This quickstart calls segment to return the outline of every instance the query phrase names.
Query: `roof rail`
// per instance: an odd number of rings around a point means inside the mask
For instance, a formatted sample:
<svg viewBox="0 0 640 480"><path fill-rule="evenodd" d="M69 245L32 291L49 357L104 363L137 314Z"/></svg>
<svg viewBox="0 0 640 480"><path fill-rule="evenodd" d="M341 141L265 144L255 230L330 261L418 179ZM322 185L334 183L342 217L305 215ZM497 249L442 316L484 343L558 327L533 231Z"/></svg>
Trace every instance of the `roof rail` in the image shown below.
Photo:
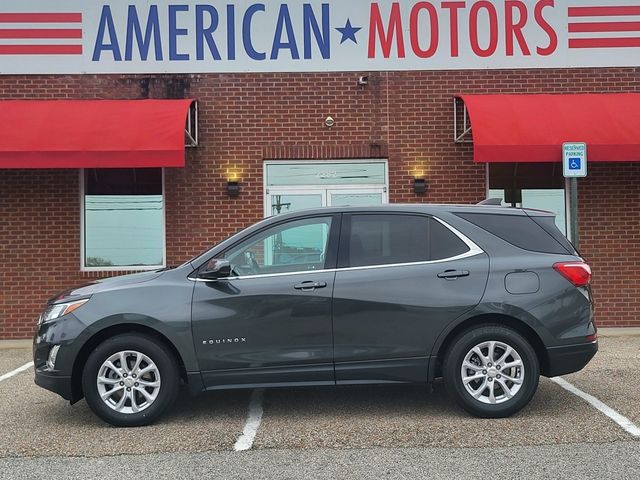
<svg viewBox="0 0 640 480"><path fill-rule="evenodd" d="M502 199L500 198L490 198L482 201L477 204L478 205L501 206L502 206Z"/></svg>

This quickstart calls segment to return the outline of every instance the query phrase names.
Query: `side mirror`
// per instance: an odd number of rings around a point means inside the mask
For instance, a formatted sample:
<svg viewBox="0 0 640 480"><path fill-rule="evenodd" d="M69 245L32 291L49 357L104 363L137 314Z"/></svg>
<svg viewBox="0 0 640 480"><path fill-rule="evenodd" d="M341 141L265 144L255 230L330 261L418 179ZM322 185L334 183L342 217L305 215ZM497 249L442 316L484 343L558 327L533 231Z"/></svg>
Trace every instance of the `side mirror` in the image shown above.
<svg viewBox="0 0 640 480"><path fill-rule="evenodd" d="M199 271L198 278L210 280L215 280L231 276L231 266L229 261L224 259L212 259L207 262L207 264Z"/></svg>

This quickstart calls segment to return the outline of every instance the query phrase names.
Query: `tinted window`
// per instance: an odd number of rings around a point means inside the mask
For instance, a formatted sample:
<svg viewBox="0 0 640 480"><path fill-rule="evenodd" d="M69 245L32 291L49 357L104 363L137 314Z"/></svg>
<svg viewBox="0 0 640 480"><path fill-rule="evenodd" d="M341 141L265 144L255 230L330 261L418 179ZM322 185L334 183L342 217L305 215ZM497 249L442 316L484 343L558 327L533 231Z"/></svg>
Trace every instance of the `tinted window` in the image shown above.
<svg viewBox="0 0 640 480"><path fill-rule="evenodd" d="M353 215L351 219L351 232L348 243L349 255L349 266L355 267L359 266L403 263L425 261L429 259L428 240L429 219L425 217L404 215Z"/></svg>
<svg viewBox="0 0 640 480"><path fill-rule="evenodd" d="M552 216L531 216L532 220L535 222L564 247L569 253L573 254L577 254L575 249L569 240L568 240L557 226L557 223Z"/></svg>
<svg viewBox="0 0 640 480"><path fill-rule="evenodd" d="M238 276L313 270L324 268L327 247L332 219L328 217L321 217L293 221L275 226L251 237L225 252L224 257L230 261L233 273Z"/></svg>
<svg viewBox="0 0 640 480"><path fill-rule="evenodd" d="M512 244L522 249L546 253L567 254L567 250L553 237L548 233L539 225L526 215L504 215L465 213L460 213L459 216Z"/></svg>
<svg viewBox="0 0 640 480"><path fill-rule="evenodd" d="M431 218L430 225L431 229L430 234L430 260L438 260L450 258L463 254L469 251L469 247L456 235L448 228L436 220Z"/></svg>
<svg viewBox="0 0 640 480"><path fill-rule="evenodd" d="M162 168L143 168L141 169L87 169L84 173L84 266L94 268L153 266L161 266L164 262L164 206Z"/></svg>

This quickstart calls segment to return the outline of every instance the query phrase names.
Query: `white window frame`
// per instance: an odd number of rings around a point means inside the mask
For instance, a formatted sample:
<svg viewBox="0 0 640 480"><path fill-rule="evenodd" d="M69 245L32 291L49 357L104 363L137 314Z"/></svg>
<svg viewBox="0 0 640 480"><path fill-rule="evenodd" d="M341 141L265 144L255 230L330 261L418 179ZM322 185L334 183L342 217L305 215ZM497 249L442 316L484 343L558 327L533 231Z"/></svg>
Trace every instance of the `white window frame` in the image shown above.
<svg viewBox="0 0 640 480"><path fill-rule="evenodd" d="M151 271L166 267L166 224L165 169L162 167L162 196L163 198L162 209L163 207L162 216L163 223L162 228L163 232L162 239L163 261L162 265L142 266L117 266L89 267L85 266L85 169L79 169L80 183L80 225L81 229L80 242L80 272L121 272L144 271Z"/></svg>

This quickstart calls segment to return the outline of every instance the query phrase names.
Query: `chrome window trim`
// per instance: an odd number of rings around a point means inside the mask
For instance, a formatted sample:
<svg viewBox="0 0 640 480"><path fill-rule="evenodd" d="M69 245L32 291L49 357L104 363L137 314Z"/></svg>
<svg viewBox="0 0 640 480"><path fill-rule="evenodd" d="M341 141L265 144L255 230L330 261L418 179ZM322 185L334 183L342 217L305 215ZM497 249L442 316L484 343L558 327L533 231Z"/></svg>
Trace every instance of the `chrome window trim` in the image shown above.
<svg viewBox="0 0 640 480"><path fill-rule="evenodd" d="M476 256L485 253L478 245L457 229L435 216L430 216L447 228L466 244L470 250L457 256L436 260L388 264L360 266L354 267L346 267L331 269L309 270L286 272L269 274L247 275L248 276L223 277L215 280L195 278L190 276L187 279L197 282L209 282L223 280L232 280L255 279L277 277L292 275L297 275L323 273L329 273L345 271L353 271L374 269L381 268L391 268L409 266L430 265L455 261Z"/></svg>
<svg viewBox="0 0 640 480"><path fill-rule="evenodd" d="M442 260L449 260L458 259L458 257L465 258L464 255L470 256L469 253L474 252L473 255L476 255L484 252L478 245L465 235L454 227L437 217L434 216L430 217L437 221L447 228L453 233L469 247L469 252L447 259Z"/></svg>

